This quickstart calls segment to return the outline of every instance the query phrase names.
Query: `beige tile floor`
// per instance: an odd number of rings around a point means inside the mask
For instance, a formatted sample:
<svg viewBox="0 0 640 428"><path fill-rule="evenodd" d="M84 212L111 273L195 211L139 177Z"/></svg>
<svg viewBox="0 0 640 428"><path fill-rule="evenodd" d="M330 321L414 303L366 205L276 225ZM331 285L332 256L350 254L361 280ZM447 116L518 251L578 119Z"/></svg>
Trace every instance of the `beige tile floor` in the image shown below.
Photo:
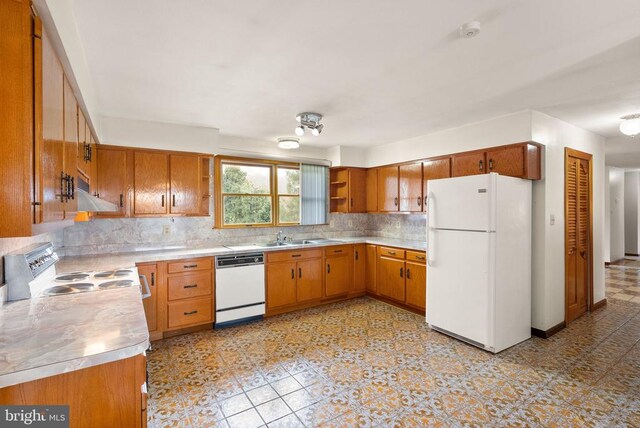
<svg viewBox="0 0 640 428"><path fill-rule="evenodd" d="M547 340L534 338L497 355L493 355L429 330L421 317L369 298L362 298L276 317L248 325L217 331L206 331L154 342L154 349L149 355L149 426L231 427L376 426L402 427L407 426L529 426L533 427L640 426L640 304L615 295L636 293L640 282L639 272L607 268L608 306L573 322L569 327Z"/></svg>

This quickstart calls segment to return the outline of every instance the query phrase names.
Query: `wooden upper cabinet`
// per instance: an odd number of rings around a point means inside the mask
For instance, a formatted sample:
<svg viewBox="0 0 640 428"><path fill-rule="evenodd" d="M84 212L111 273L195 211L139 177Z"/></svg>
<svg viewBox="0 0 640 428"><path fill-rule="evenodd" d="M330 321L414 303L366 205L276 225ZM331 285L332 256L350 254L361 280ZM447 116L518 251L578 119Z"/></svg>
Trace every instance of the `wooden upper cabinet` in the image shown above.
<svg viewBox="0 0 640 428"><path fill-rule="evenodd" d="M330 212L351 213L361 213L366 211L366 194L364 191L366 184L366 170L361 168L338 167L330 169Z"/></svg>
<svg viewBox="0 0 640 428"><path fill-rule="evenodd" d="M371 168L366 171L366 212L378 212L378 168Z"/></svg>
<svg viewBox="0 0 640 428"><path fill-rule="evenodd" d="M482 174L487 172L485 156L485 152L473 152L469 153L465 153L453 155L451 159L451 176L454 177Z"/></svg>
<svg viewBox="0 0 640 428"><path fill-rule="evenodd" d="M406 212L418 212L422 211L422 190L423 186L422 177L422 163L413 163L415 164L399 165L399 211Z"/></svg>
<svg viewBox="0 0 640 428"><path fill-rule="evenodd" d="M72 181L69 186L70 197L66 199L65 206L65 218L71 218L75 217L77 210L77 198L75 197L77 185L78 155L78 109L76 99L72 88L65 76L64 81L64 172L71 177Z"/></svg>
<svg viewBox="0 0 640 428"><path fill-rule="evenodd" d="M378 209L382 212L393 212L399 210L398 190L399 180L399 170L397 166L378 167Z"/></svg>
<svg viewBox="0 0 640 428"><path fill-rule="evenodd" d="M313 258L315 259L302 260L297 262L295 276L297 276L296 287L296 301L299 303L322 298L322 286L323 282L322 269L323 265L322 258Z"/></svg>
<svg viewBox="0 0 640 428"><path fill-rule="evenodd" d="M42 37L42 100L38 102L36 90L36 106L41 103L42 107L42 127L43 143L40 153L40 177L35 181L41 184L41 222L59 221L64 219L64 202L61 194L62 178L64 172L64 75L62 66L56 56L47 33L43 30ZM38 175L38 168L35 173Z"/></svg>
<svg viewBox="0 0 640 428"><path fill-rule="evenodd" d="M96 183L94 187L94 195L100 198L117 205L120 209L118 212L98 213L98 216L112 217L113 216L123 216L127 213L128 203L128 179L129 175L128 170L128 150L124 148L121 149L98 146L94 155L96 160Z"/></svg>
<svg viewBox="0 0 640 428"><path fill-rule="evenodd" d="M134 151L134 192L133 211L134 215L142 215L165 214L169 213L169 205L167 188L168 178L168 155L160 152Z"/></svg>
<svg viewBox="0 0 640 428"><path fill-rule="evenodd" d="M169 161L170 167L170 213L175 214L180 214L195 215L200 213L200 200L201 198L200 185L202 175L200 158L196 155L184 155L172 154Z"/></svg>
<svg viewBox="0 0 640 428"><path fill-rule="evenodd" d="M539 145L528 143L520 143L522 144L500 147L486 151L487 165L487 172L495 172L499 174L515 177L536 180L541 178L540 153L541 149Z"/></svg>
<svg viewBox="0 0 640 428"><path fill-rule="evenodd" d="M78 170L88 176L88 163L85 158L85 154L87 143L86 130L87 126L85 117L82 111L78 107L78 137L77 154L77 158Z"/></svg>
<svg viewBox="0 0 640 428"><path fill-rule="evenodd" d="M355 293L364 292L366 289L366 244L355 244L353 248L353 281L351 291Z"/></svg>
<svg viewBox="0 0 640 428"><path fill-rule="evenodd" d="M349 168L348 171L348 212L353 213L362 213L366 212L366 192L364 191L366 184L366 170L358 168Z"/></svg>
<svg viewBox="0 0 640 428"><path fill-rule="evenodd" d="M428 211L426 206L428 197L428 180L447 178L451 177L451 157L446 158L427 160L422 163L423 175L423 198L422 211Z"/></svg>

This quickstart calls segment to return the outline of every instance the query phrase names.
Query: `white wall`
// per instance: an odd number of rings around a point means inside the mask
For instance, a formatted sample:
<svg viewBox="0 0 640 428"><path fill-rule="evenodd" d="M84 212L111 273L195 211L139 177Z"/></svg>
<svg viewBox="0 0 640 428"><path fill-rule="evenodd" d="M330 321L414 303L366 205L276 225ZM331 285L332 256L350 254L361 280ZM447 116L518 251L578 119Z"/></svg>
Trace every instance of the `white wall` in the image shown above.
<svg viewBox="0 0 640 428"><path fill-rule="evenodd" d="M106 144L146 148L150 148L216 154L218 147L219 133L217 128L211 128L127 119L102 116L101 120L103 133L102 143Z"/></svg>
<svg viewBox="0 0 640 428"><path fill-rule="evenodd" d="M345 146L335 146L327 149L326 151L327 157L331 162L333 166L340 166L363 167L367 167L366 150L361 148Z"/></svg>
<svg viewBox="0 0 640 428"><path fill-rule="evenodd" d="M605 261L610 262L616 261L624 258L625 248L624 223L624 209L625 205L624 184L624 170L619 168L611 167L607 167L608 172L607 176L608 180L608 207L605 212L607 219L607 234L609 245L604 248L608 250L608 260L605 255Z"/></svg>
<svg viewBox="0 0 640 428"><path fill-rule="evenodd" d="M604 299L604 234L605 189L604 138L595 134L539 112L534 111L532 117L532 135L534 140L545 145L546 156L545 163L545 179L534 183L534 203L544 203L544 210L540 206L535 209L533 231L538 243L534 243L533 285L533 310L532 317L537 328L546 330L564 321L565 290L564 247L564 174L565 169L564 152L567 146L593 155L592 167L593 173L593 261L594 303ZM550 215L555 215L555 225L550 225Z"/></svg>
<svg viewBox="0 0 640 428"><path fill-rule="evenodd" d="M638 208L640 192L640 172L636 171L629 171L624 174L624 231L625 253L630 254L640 254L638 246L638 219L639 213Z"/></svg>
<svg viewBox="0 0 640 428"><path fill-rule="evenodd" d="M531 140L531 111L520 112L435 133L374 147L366 152L367 166L376 166L458 152Z"/></svg>

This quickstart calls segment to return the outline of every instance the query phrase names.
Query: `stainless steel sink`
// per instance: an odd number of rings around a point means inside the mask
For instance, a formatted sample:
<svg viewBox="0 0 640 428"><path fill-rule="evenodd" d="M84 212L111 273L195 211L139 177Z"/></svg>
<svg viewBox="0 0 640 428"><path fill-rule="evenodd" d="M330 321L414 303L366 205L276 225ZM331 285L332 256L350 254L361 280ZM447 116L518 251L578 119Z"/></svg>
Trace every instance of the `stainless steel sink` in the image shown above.
<svg viewBox="0 0 640 428"><path fill-rule="evenodd" d="M257 246L262 247L273 247L286 246L291 245L290 243L280 242L269 242L271 243L266 243L262 244L262 243L258 244L254 244Z"/></svg>
<svg viewBox="0 0 640 428"><path fill-rule="evenodd" d="M290 242L291 244L300 245L321 244L337 242L339 242L339 241L331 239L317 238L318 239L313 239L295 240Z"/></svg>

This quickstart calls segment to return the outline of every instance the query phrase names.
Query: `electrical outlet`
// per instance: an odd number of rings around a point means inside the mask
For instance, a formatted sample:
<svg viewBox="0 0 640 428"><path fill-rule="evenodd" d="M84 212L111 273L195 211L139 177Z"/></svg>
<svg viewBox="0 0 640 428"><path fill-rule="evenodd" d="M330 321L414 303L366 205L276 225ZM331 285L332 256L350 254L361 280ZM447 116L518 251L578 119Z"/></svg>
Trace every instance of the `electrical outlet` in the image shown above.
<svg viewBox="0 0 640 428"><path fill-rule="evenodd" d="M163 235L169 235L171 232L171 225L163 225Z"/></svg>
<svg viewBox="0 0 640 428"><path fill-rule="evenodd" d="M550 224L551 226L555 225L555 216L554 214L550 214Z"/></svg>

